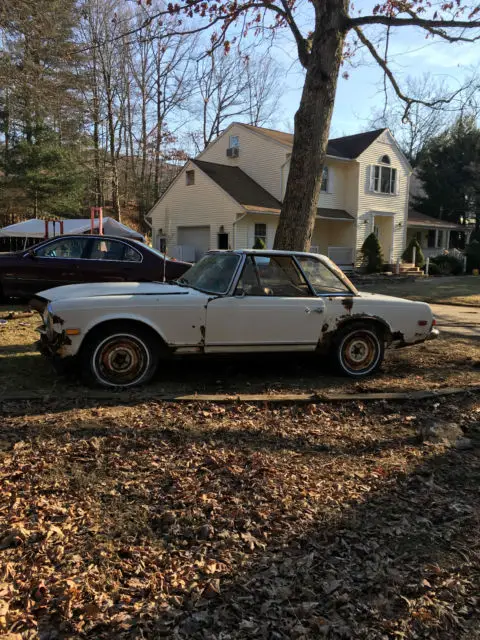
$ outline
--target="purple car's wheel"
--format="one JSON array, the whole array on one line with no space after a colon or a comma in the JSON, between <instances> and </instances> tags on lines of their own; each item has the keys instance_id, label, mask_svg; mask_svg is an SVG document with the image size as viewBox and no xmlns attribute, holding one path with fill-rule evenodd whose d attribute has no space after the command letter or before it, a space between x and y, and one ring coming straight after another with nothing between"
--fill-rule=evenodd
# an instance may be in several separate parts
<instances>
[{"instance_id":1,"label":"purple car's wheel","mask_svg":"<svg viewBox=\"0 0 480 640\"><path fill-rule=\"evenodd\" d=\"M377 328L372 325L364 324L359 324L348 326L341 330L336 337L333 348L333 354L337 368L342 375L347 375L351 377L361 377L372 373L377 370L383 361L384 353L384 340Z\"/></svg>"},{"instance_id":2,"label":"purple car's wheel","mask_svg":"<svg viewBox=\"0 0 480 640\"><path fill-rule=\"evenodd\" d=\"M133 327L126 327L122 331L120 327L108 327L94 334L88 341L83 350L83 370L88 382L107 387L127 388L148 382L154 374L158 363L158 352L149 333L139 328Z\"/></svg>"}]
</instances>

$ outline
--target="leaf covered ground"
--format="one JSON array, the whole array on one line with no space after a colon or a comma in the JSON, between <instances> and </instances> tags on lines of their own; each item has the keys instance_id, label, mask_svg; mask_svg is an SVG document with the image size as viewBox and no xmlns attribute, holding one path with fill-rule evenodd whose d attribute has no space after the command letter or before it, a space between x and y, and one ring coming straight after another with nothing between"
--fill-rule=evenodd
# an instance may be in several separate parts
<instances>
[{"instance_id":1,"label":"leaf covered ground","mask_svg":"<svg viewBox=\"0 0 480 640\"><path fill-rule=\"evenodd\" d=\"M393 638L480 639L480 545L478 537L480 508L480 399L470 394L420 403L371 402L277 407L237 404L232 405L147 403L118 406L112 403L94 407L83 403L2 403L0 410L0 635L13 640L158 638L227 639L265 638L270 639L312 638L381 640ZM451 432L461 440L445 440L438 435Z\"/></svg>"}]
</instances>

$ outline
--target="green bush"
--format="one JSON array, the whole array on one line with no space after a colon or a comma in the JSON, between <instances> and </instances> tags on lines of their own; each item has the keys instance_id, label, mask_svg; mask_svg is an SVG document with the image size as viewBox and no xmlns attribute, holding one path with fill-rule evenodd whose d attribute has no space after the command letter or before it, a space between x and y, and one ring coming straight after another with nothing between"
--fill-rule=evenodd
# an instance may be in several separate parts
<instances>
[{"instance_id":1,"label":"green bush","mask_svg":"<svg viewBox=\"0 0 480 640\"><path fill-rule=\"evenodd\" d=\"M434 276L441 275L441 273L440 269L438 265L431 261L430 260L429 267L429 271L428 275Z\"/></svg>"},{"instance_id":2,"label":"green bush","mask_svg":"<svg viewBox=\"0 0 480 640\"><path fill-rule=\"evenodd\" d=\"M425 259L420 245L416 239L412 238L402 255L403 262L412 263L413 261L413 249L415 246L416 252L415 265L421 269L425 266Z\"/></svg>"},{"instance_id":3,"label":"green bush","mask_svg":"<svg viewBox=\"0 0 480 640\"><path fill-rule=\"evenodd\" d=\"M467 272L470 273L474 269L480 269L480 241L474 240L467 246L465 252L467 259Z\"/></svg>"},{"instance_id":4,"label":"green bush","mask_svg":"<svg viewBox=\"0 0 480 640\"><path fill-rule=\"evenodd\" d=\"M365 268L367 273L375 273L382 272L384 260L379 242L377 236L372 232L365 240L361 248L362 264Z\"/></svg>"},{"instance_id":5,"label":"green bush","mask_svg":"<svg viewBox=\"0 0 480 640\"><path fill-rule=\"evenodd\" d=\"M262 250L266 249L266 245L265 241L261 238L256 238L253 248L253 249L257 249Z\"/></svg>"},{"instance_id":6,"label":"green bush","mask_svg":"<svg viewBox=\"0 0 480 640\"><path fill-rule=\"evenodd\" d=\"M444 254L435 257L431 259L430 264L434 264L438 266L441 275L460 275L463 271L463 266L462 261L448 254Z\"/></svg>"}]
</instances>

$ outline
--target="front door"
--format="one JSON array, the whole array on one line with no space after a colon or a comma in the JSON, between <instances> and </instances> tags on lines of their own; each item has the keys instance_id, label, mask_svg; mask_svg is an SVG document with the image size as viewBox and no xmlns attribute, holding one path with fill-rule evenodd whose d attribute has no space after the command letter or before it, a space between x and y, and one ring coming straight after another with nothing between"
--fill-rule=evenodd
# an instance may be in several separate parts
<instances>
[{"instance_id":1,"label":"front door","mask_svg":"<svg viewBox=\"0 0 480 640\"><path fill-rule=\"evenodd\" d=\"M234 296L215 298L208 302L206 324L205 351L209 353L231 351L312 351L316 348L321 332L325 307L324 300L315 296L291 256L248 256Z\"/></svg>"}]
</instances>

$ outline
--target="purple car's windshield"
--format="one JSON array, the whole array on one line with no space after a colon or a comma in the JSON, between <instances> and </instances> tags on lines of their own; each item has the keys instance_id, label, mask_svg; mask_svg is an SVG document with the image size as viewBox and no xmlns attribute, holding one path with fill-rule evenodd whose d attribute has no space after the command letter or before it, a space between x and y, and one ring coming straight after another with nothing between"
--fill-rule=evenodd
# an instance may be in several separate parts
<instances>
[{"instance_id":1,"label":"purple car's windshield","mask_svg":"<svg viewBox=\"0 0 480 640\"><path fill-rule=\"evenodd\" d=\"M177 279L178 284L189 286L203 292L217 294L223 294L227 293L240 260L240 256L236 254L220 254L208 254L190 268L181 278Z\"/></svg>"}]
</instances>

